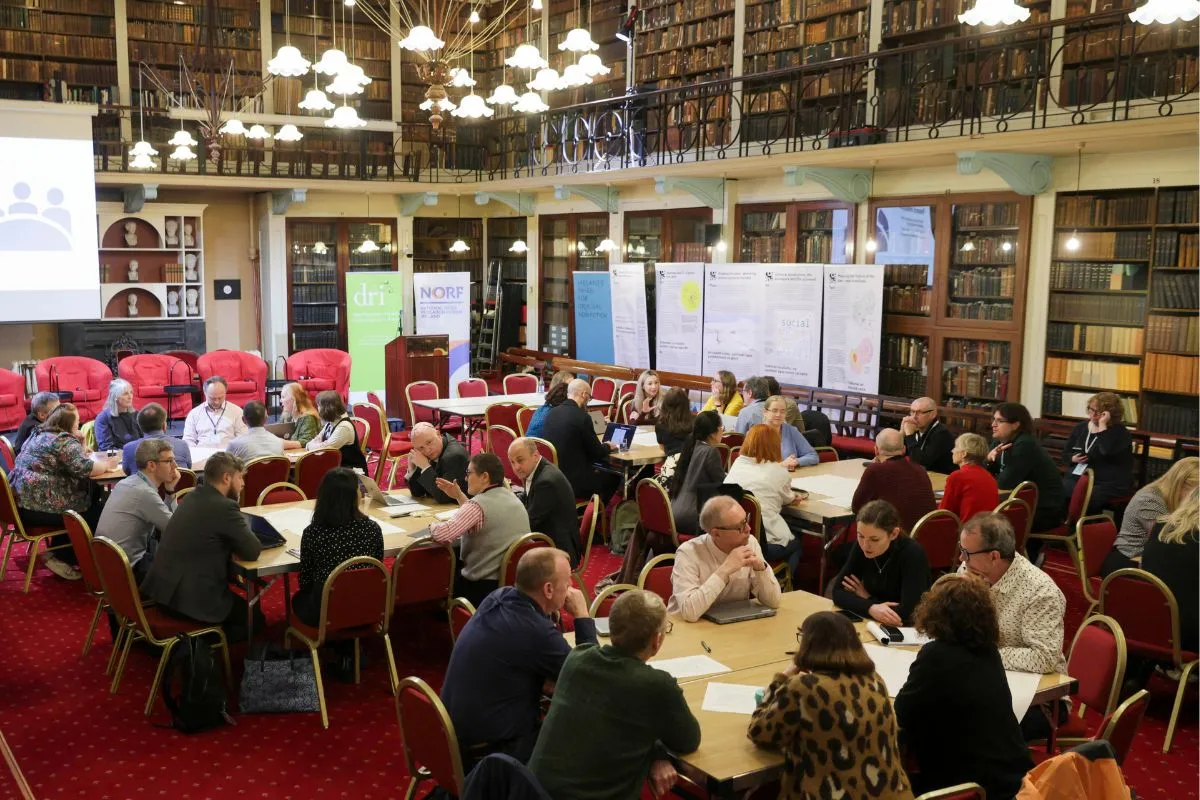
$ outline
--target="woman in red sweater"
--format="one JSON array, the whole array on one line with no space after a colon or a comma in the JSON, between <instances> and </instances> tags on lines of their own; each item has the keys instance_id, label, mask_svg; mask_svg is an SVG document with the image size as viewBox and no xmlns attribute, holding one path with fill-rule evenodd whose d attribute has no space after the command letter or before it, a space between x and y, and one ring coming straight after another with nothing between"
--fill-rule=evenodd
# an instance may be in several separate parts
<instances>
[{"instance_id":1,"label":"woman in red sweater","mask_svg":"<svg viewBox=\"0 0 1200 800\"><path fill-rule=\"evenodd\" d=\"M964 523L977 513L990 512L999 504L999 494L996 480L985 466L988 452L988 442L980 435L970 433L957 436L952 453L953 462L960 468L947 477L940 508L954 512Z\"/></svg>"}]
</instances>

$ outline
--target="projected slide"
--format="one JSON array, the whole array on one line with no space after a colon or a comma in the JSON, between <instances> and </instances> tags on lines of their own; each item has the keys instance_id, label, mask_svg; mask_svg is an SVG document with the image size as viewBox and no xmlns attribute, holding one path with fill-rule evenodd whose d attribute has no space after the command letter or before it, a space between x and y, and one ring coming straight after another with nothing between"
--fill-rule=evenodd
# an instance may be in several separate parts
<instances>
[{"instance_id":1,"label":"projected slide","mask_svg":"<svg viewBox=\"0 0 1200 800\"><path fill-rule=\"evenodd\" d=\"M92 143L84 140L8 138L0 137L0 322L23 322L92 319L99 318L99 281Z\"/></svg>"}]
</instances>

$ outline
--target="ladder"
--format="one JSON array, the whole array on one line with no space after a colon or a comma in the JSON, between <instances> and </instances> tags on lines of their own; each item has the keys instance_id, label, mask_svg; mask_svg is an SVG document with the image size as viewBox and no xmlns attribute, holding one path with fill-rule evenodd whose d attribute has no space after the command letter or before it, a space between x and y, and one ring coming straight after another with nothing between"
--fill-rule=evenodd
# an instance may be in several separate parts
<instances>
[{"instance_id":1,"label":"ladder","mask_svg":"<svg viewBox=\"0 0 1200 800\"><path fill-rule=\"evenodd\" d=\"M474 342L474 350L472 358L471 373L476 376L483 370L489 370L493 368L498 357L499 330L502 300L502 294L500 290L501 274L501 259L491 259L486 268L480 328Z\"/></svg>"}]
</instances>

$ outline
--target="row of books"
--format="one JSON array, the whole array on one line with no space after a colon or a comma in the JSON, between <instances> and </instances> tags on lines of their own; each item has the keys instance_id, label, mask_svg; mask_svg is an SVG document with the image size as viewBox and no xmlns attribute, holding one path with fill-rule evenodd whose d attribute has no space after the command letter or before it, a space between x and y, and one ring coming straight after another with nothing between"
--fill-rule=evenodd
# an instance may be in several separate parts
<instances>
[{"instance_id":1,"label":"row of books","mask_svg":"<svg viewBox=\"0 0 1200 800\"><path fill-rule=\"evenodd\" d=\"M69 38L57 33L41 33L29 31L6 30L0 29L0 51L11 53L69 53L75 57L99 60L115 60L115 39L80 35L74 35Z\"/></svg>"},{"instance_id":2,"label":"row of books","mask_svg":"<svg viewBox=\"0 0 1200 800\"><path fill-rule=\"evenodd\" d=\"M784 25L795 27L799 23L804 21L798 0L788 0L784 2L777 0L746 6L745 19L745 26L747 33L758 30L763 30Z\"/></svg>"},{"instance_id":3,"label":"row of books","mask_svg":"<svg viewBox=\"0 0 1200 800\"><path fill-rule=\"evenodd\" d=\"M1082 106L1127 99L1132 100L1163 98L1185 94L1196 84L1198 60L1195 54L1181 55L1166 53L1155 55L1137 62L1136 66L1126 65L1120 69L1104 66L1065 69L1060 82L1059 100L1063 106Z\"/></svg>"},{"instance_id":4,"label":"row of books","mask_svg":"<svg viewBox=\"0 0 1200 800\"><path fill-rule=\"evenodd\" d=\"M1148 259L1150 255L1150 237L1148 231L1092 232L1060 231L1056 236L1056 253L1058 258L1099 259ZM1073 237L1078 246L1073 250L1066 245Z\"/></svg>"},{"instance_id":5,"label":"row of books","mask_svg":"<svg viewBox=\"0 0 1200 800\"><path fill-rule=\"evenodd\" d=\"M206 29L197 25L181 23L140 21L130 20L128 24L129 39L179 43L198 45L205 41ZM257 49L259 45L258 30L240 27L219 27L214 30L216 42L221 48Z\"/></svg>"},{"instance_id":6,"label":"row of books","mask_svg":"<svg viewBox=\"0 0 1200 800\"><path fill-rule=\"evenodd\" d=\"M1196 354L1200 345L1200 318L1193 316L1182 317L1154 315L1148 317L1146 332L1146 348L1150 350L1173 351L1181 353Z\"/></svg>"},{"instance_id":7,"label":"row of books","mask_svg":"<svg viewBox=\"0 0 1200 800\"><path fill-rule=\"evenodd\" d=\"M745 53L747 57L781 50L798 48L803 45L804 35L803 26L791 26L783 29L774 28L747 34L744 40Z\"/></svg>"},{"instance_id":8,"label":"row of books","mask_svg":"<svg viewBox=\"0 0 1200 800\"><path fill-rule=\"evenodd\" d=\"M1142 325L1145 317L1145 296L1068 295L1052 293L1050 297L1049 316L1052 321L1081 322L1094 322L1113 325Z\"/></svg>"},{"instance_id":9,"label":"row of books","mask_svg":"<svg viewBox=\"0 0 1200 800\"><path fill-rule=\"evenodd\" d=\"M831 230L838 224L835 220L840 219L843 225L848 220L850 212L842 210L826 209L800 212L797 221L801 231L818 229Z\"/></svg>"},{"instance_id":10,"label":"row of books","mask_svg":"<svg viewBox=\"0 0 1200 800\"><path fill-rule=\"evenodd\" d=\"M1049 349L1096 353L1101 354L1116 354L1141 356L1147 336L1142 328L1072 323L1049 322L1047 334L1047 345Z\"/></svg>"},{"instance_id":11,"label":"row of books","mask_svg":"<svg viewBox=\"0 0 1200 800\"><path fill-rule=\"evenodd\" d=\"M1148 389L1187 394L1197 394L1200 380L1200 359L1195 356L1173 355L1150 352L1146 354L1145 369L1145 387Z\"/></svg>"},{"instance_id":12,"label":"row of books","mask_svg":"<svg viewBox=\"0 0 1200 800\"><path fill-rule=\"evenodd\" d=\"M674 25L669 27L649 32L638 39L640 56L670 49L708 43L733 36L733 17L727 15L694 23Z\"/></svg>"},{"instance_id":13,"label":"row of books","mask_svg":"<svg viewBox=\"0 0 1200 800\"><path fill-rule=\"evenodd\" d=\"M968 270L953 270L950 277L950 292L953 297L966 297L1013 298L1015 289L1016 277L1015 267L982 267Z\"/></svg>"},{"instance_id":14,"label":"row of books","mask_svg":"<svg viewBox=\"0 0 1200 800\"><path fill-rule=\"evenodd\" d=\"M297 305L292 308L292 324L314 325L319 324L337 325L338 319L338 305L325 305L311 306Z\"/></svg>"},{"instance_id":15,"label":"row of books","mask_svg":"<svg viewBox=\"0 0 1200 800\"><path fill-rule=\"evenodd\" d=\"M966 11L965 0L900 0L888 4L885 8L882 21L882 33L885 37L903 34L954 23L958 15Z\"/></svg>"},{"instance_id":16,"label":"row of books","mask_svg":"<svg viewBox=\"0 0 1200 800\"><path fill-rule=\"evenodd\" d=\"M687 242L673 244L673 257L676 262L707 262L709 259L709 247L702 242Z\"/></svg>"},{"instance_id":17,"label":"row of books","mask_svg":"<svg viewBox=\"0 0 1200 800\"><path fill-rule=\"evenodd\" d=\"M1000 321L1009 321L1013 319L1013 305L1009 302L990 302L986 301L958 302L951 301L947 305L947 316L951 318L977 320Z\"/></svg>"},{"instance_id":18,"label":"row of books","mask_svg":"<svg viewBox=\"0 0 1200 800\"><path fill-rule=\"evenodd\" d=\"M1016 236L1004 234L990 235L958 234L955 239L954 250L954 263L959 264L1001 264L1016 263Z\"/></svg>"},{"instance_id":19,"label":"row of books","mask_svg":"<svg viewBox=\"0 0 1200 800\"><path fill-rule=\"evenodd\" d=\"M1010 360L1011 347L1009 343L1005 342L965 339L948 339L945 343L945 361L962 362L978 365L1007 365Z\"/></svg>"},{"instance_id":20,"label":"row of books","mask_svg":"<svg viewBox=\"0 0 1200 800\"><path fill-rule=\"evenodd\" d=\"M190 23L202 26L207 21L206 5L179 5L161 2L149 2L145 0L131 0L128 6L128 19L155 20ZM221 0L223 7L216 10L216 25L227 28L258 28L257 3L237 9L228 7L236 4L226 0Z\"/></svg>"},{"instance_id":21,"label":"row of books","mask_svg":"<svg viewBox=\"0 0 1200 800\"><path fill-rule=\"evenodd\" d=\"M1194 188L1184 189L1162 189L1159 193L1157 220L1159 224L1178 224L1197 223L1200 219L1200 192Z\"/></svg>"},{"instance_id":22,"label":"row of books","mask_svg":"<svg viewBox=\"0 0 1200 800\"><path fill-rule=\"evenodd\" d=\"M1145 290L1147 269L1144 264L1052 262L1050 269L1050 289L1077 290Z\"/></svg>"},{"instance_id":23,"label":"row of books","mask_svg":"<svg viewBox=\"0 0 1200 800\"><path fill-rule=\"evenodd\" d=\"M946 395L955 395L978 399L1002 401L1006 399L1008 394L1009 371L1007 367L997 366L959 365L944 368L942 377L943 391Z\"/></svg>"},{"instance_id":24,"label":"row of books","mask_svg":"<svg viewBox=\"0 0 1200 800\"><path fill-rule=\"evenodd\" d=\"M884 285L928 285L930 265L920 264L907 265L902 264L890 264L884 266Z\"/></svg>"},{"instance_id":25,"label":"row of books","mask_svg":"<svg viewBox=\"0 0 1200 800\"><path fill-rule=\"evenodd\" d=\"M1007 86L996 87L1011 94L1032 93L1033 84L1023 86L1011 82L1021 78L1037 78L1044 74L1044 67L1048 60L1045 42L1032 42L1026 45L1008 45L1004 49L992 50L979 60L971 62L960 67L956 74L960 81L968 85L1001 81L1009 82Z\"/></svg>"},{"instance_id":26,"label":"row of books","mask_svg":"<svg viewBox=\"0 0 1200 800\"><path fill-rule=\"evenodd\" d=\"M1018 223L1019 206L1015 203L981 203L979 204L962 204L954 206L954 221L957 228L1015 227Z\"/></svg>"},{"instance_id":27,"label":"row of books","mask_svg":"<svg viewBox=\"0 0 1200 800\"><path fill-rule=\"evenodd\" d=\"M1093 393L1076 391L1052 387L1045 387L1043 391L1043 414L1057 415L1080 418L1087 418L1087 404ZM1138 420L1137 398L1126 396L1120 398L1123 410L1123 418L1127 424L1136 424Z\"/></svg>"},{"instance_id":28,"label":"row of books","mask_svg":"<svg viewBox=\"0 0 1200 800\"><path fill-rule=\"evenodd\" d=\"M306 285L292 284L292 303L336 303L339 299L338 287L334 284L316 285Z\"/></svg>"},{"instance_id":29,"label":"row of books","mask_svg":"<svg viewBox=\"0 0 1200 800\"><path fill-rule=\"evenodd\" d=\"M928 357L928 340L922 337L903 335L884 335L884 365L912 370L919 370L922 375L926 374Z\"/></svg>"},{"instance_id":30,"label":"row of books","mask_svg":"<svg viewBox=\"0 0 1200 800\"><path fill-rule=\"evenodd\" d=\"M1200 261L1200 233L1182 233L1170 231L1158 231L1155 239L1153 261L1154 266L1181 267L1195 268Z\"/></svg>"},{"instance_id":31,"label":"row of books","mask_svg":"<svg viewBox=\"0 0 1200 800\"><path fill-rule=\"evenodd\" d=\"M23 4L20 0L6 0L6 3L19 7L23 6L27 8L60 13L83 14L107 16L114 15L114 0L24 0Z\"/></svg>"},{"instance_id":32,"label":"row of books","mask_svg":"<svg viewBox=\"0 0 1200 800\"><path fill-rule=\"evenodd\" d=\"M340 344L337 330L321 331L302 330L292 332L293 347L294 351L325 348L332 349L338 349Z\"/></svg>"},{"instance_id":33,"label":"row of books","mask_svg":"<svg viewBox=\"0 0 1200 800\"><path fill-rule=\"evenodd\" d=\"M782 259L783 236L750 235L744 234L741 249L741 258L749 262L762 263L781 263Z\"/></svg>"},{"instance_id":34,"label":"row of books","mask_svg":"<svg viewBox=\"0 0 1200 800\"><path fill-rule=\"evenodd\" d=\"M705 17L724 12L732 13L735 5L733 0L689 0L685 3L680 0L664 0L660 2L652 0L640 6L641 16L638 27L643 32L684 22L690 19Z\"/></svg>"},{"instance_id":35,"label":"row of books","mask_svg":"<svg viewBox=\"0 0 1200 800\"><path fill-rule=\"evenodd\" d=\"M1051 356L1046 359L1045 382L1052 383L1091 387L1103 390L1138 392L1141 387L1141 365L1135 364Z\"/></svg>"},{"instance_id":36,"label":"row of books","mask_svg":"<svg viewBox=\"0 0 1200 800\"><path fill-rule=\"evenodd\" d=\"M893 313L920 314L928 315L930 311L932 293L930 287L919 287L895 285L884 287L884 312Z\"/></svg>"},{"instance_id":37,"label":"row of books","mask_svg":"<svg viewBox=\"0 0 1200 800\"><path fill-rule=\"evenodd\" d=\"M732 62L732 46L726 43L713 46L691 48L684 50L671 50L661 54L638 58L635 67L639 82L651 82L667 76L690 75L700 72L721 71L729 69Z\"/></svg>"},{"instance_id":38,"label":"row of books","mask_svg":"<svg viewBox=\"0 0 1200 800\"><path fill-rule=\"evenodd\" d=\"M179 46L173 43L161 43L130 39L129 45L130 59L135 62L141 61L160 66L177 66L181 51ZM248 50L234 49L222 51L233 63L238 71L258 74L262 68L262 54L257 50Z\"/></svg>"},{"instance_id":39,"label":"row of books","mask_svg":"<svg viewBox=\"0 0 1200 800\"><path fill-rule=\"evenodd\" d=\"M925 375L915 370L899 368L892 368L884 366L880 371L880 381L881 391L885 394L903 397L921 397L927 392L927 379Z\"/></svg>"},{"instance_id":40,"label":"row of books","mask_svg":"<svg viewBox=\"0 0 1200 800\"><path fill-rule=\"evenodd\" d=\"M0 80L39 82L46 82L53 78L72 84L83 84L94 87L115 87L117 83L116 65L79 64L27 59L0 58Z\"/></svg>"},{"instance_id":41,"label":"row of books","mask_svg":"<svg viewBox=\"0 0 1200 800\"><path fill-rule=\"evenodd\" d=\"M829 40L851 36L866 36L869 26L869 17L867 11L860 11L853 14L844 14L828 17L821 21L809 23L804 26L805 41L809 44L818 44Z\"/></svg>"},{"instance_id":42,"label":"row of books","mask_svg":"<svg viewBox=\"0 0 1200 800\"><path fill-rule=\"evenodd\" d=\"M1174 405L1147 400L1145 404L1144 422L1140 427L1151 432L1195 437L1200 435L1200 416L1197 416L1195 402L1190 402L1186 405Z\"/></svg>"},{"instance_id":43,"label":"row of books","mask_svg":"<svg viewBox=\"0 0 1200 800\"><path fill-rule=\"evenodd\" d=\"M1148 191L1114 197L1087 194L1077 195L1059 195L1056 204L1055 224L1059 227L1098 227L1139 224L1150 224L1153 194Z\"/></svg>"},{"instance_id":44,"label":"row of books","mask_svg":"<svg viewBox=\"0 0 1200 800\"><path fill-rule=\"evenodd\" d=\"M45 13L40 9L0 4L0 28L5 28L43 32L109 36L113 36L115 24L110 10L109 16L90 16L75 14Z\"/></svg>"},{"instance_id":45,"label":"row of books","mask_svg":"<svg viewBox=\"0 0 1200 800\"><path fill-rule=\"evenodd\" d=\"M1155 274L1151 289L1151 307L1156 308L1181 309L1197 309L1200 290L1200 274L1160 273Z\"/></svg>"},{"instance_id":46,"label":"row of books","mask_svg":"<svg viewBox=\"0 0 1200 800\"><path fill-rule=\"evenodd\" d=\"M1195 26L1161 26L1139 27L1128 26L1122 28L1120 33L1114 28L1099 30L1092 29L1080 32L1068 31L1064 36L1063 60L1066 64L1115 58L1119 52L1122 56L1139 56L1165 50L1195 50L1199 41Z\"/></svg>"},{"instance_id":47,"label":"row of books","mask_svg":"<svg viewBox=\"0 0 1200 800\"><path fill-rule=\"evenodd\" d=\"M856 10L869 10L870 4L859 0L814 0L805 3L804 14L807 18L826 14Z\"/></svg>"},{"instance_id":48,"label":"row of books","mask_svg":"<svg viewBox=\"0 0 1200 800\"><path fill-rule=\"evenodd\" d=\"M823 232L801 233L798 240L800 261L807 263L830 263L833 258L832 248L833 239L830 234Z\"/></svg>"}]
</instances>

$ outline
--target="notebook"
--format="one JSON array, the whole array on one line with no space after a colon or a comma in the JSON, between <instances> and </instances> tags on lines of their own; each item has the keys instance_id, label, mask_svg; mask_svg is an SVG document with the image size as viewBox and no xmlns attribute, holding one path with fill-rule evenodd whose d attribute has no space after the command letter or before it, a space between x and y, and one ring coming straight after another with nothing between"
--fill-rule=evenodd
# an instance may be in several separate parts
<instances>
[{"instance_id":1,"label":"notebook","mask_svg":"<svg viewBox=\"0 0 1200 800\"><path fill-rule=\"evenodd\" d=\"M776 610L750 600L725 603L711 608L702 618L718 624L726 624L773 616L776 614Z\"/></svg>"}]
</instances>

